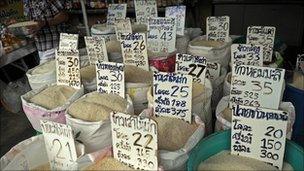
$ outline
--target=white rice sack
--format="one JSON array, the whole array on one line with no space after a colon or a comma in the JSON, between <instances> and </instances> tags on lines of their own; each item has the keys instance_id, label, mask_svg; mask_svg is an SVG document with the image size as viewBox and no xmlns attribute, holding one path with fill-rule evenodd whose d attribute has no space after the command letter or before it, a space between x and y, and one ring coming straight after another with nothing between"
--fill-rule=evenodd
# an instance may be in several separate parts
<instances>
[{"instance_id":1,"label":"white rice sack","mask_svg":"<svg viewBox=\"0 0 304 171\"><path fill-rule=\"evenodd\" d=\"M223 96L227 96L230 95L231 81L232 72L229 72L226 76L224 81L223 88Z\"/></svg>"},{"instance_id":2,"label":"white rice sack","mask_svg":"<svg viewBox=\"0 0 304 171\"><path fill-rule=\"evenodd\" d=\"M80 69L80 72L82 83L84 87L86 93L95 91L97 90L96 73L96 69L95 65L88 65L90 66L86 66Z\"/></svg>"},{"instance_id":3,"label":"white rice sack","mask_svg":"<svg viewBox=\"0 0 304 171\"><path fill-rule=\"evenodd\" d=\"M68 125L70 125L77 136L76 139L80 141L84 144L86 148L86 152L89 153L102 149L112 144L111 131L111 126L109 116L112 111L116 111L125 113L133 115L134 111L133 106L131 98L127 94L126 99L124 99L117 95L111 94L100 94L97 92L93 92L83 96L72 104L66 111L66 120Z\"/></svg>"},{"instance_id":4,"label":"white rice sack","mask_svg":"<svg viewBox=\"0 0 304 171\"><path fill-rule=\"evenodd\" d=\"M229 109L229 96L224 96L220 101L216 109L216 113L217 123L215 129L216 131L223 130L231 129L232 111L233 110ZM279 108L279 110L282 110L288 112L289 114L288 122L287 127L287 133L286 138L290 139L292 135L292 130L295 119L295 109L292 103L288 102L281 102Z\"/></svg>"},{"instance_id":5,"label":"white rice sack","mask_svg":"<svg viewBox=\"0 0 304 171\"><path fill-rule=\"evenodd\" d=\"M227 74L227 70L226 69L222 67L221 69L220 76L217 78L213 80L211 80L212 85L213 89L212 96L212 101L211 105L212 111L215 111L217 105L220 100L223 96L223 87L226 75Z\"/></svg>"}]
</instances>

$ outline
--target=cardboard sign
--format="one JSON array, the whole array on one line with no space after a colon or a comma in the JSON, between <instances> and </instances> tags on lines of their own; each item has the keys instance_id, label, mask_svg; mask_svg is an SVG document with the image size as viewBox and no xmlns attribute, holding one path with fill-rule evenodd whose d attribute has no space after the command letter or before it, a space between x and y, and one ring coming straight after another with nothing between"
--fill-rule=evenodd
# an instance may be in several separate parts
<instances>
[{"instance_id":1,"label":"cardboard sign","mask_svg":"<svg viewBox=\"0 0 304 171\"><path fill-rule=\"evenodd\" d=\"M85 36L84 39L85 39L86 49L89 57L90 63L91 65L95 65L98 60L104 61L108 61L108 57L106 47L105 40L101 37L89 37Z\"/></svg>"},{"instance_id":2,"label":"cardboard sign","mask_svg":"<svg viewBox=\"0 0 304 171\"><path fill-rule=\"evenodd\" d=\"M201 83L204 84L206 69L207 66L205 57L196 56L185 54L178 54L180 53L176 54L176 60L175 71L176 73L187 74L193 76L193 82Z\"/></svg>"},{"instance_id":3,"label":"cardboard sign","mask_svg":"<svg viewBox=\"0 0 304 171\"><path fill-rule=\"evenodd\" d=\"M49 121L41 120L40 121L42 131L44 138L46 149L48 156L49 161L51 168L51 170L75 170L77 169L77 165L76 161L77 159L77 155L72 130L70 126L62 124Z\"/></svg>"},{"instance_id":4,"label":"cardboard sign","mask_svg":"<svg viewBox=\"0 0 304 171\"><path fill-rule=\"evenodd\" d=\"M115 24L115 20L118 19L124 19L126 18L127 8L127 4L109 4L108 8L107 21L107 25L110 26L114 26Z\"/></svg>"},{"instance_id":5,"label":"cardboard sign","mask_svg":"<svg viewBox=\"0 0 304 171\"><path fill-rule=\"evenodd\" d=\"M239 66L234 66L232 70L231 84L230 97L230 108L234 104L257 107L262 107L272 109L278 109L282 98L283 84L284 80L285 70L283 69L275 68L261 67L245 65Z\"/></svg>"},{"instance_id":6,"label":"cardboard sign","mask_svg":"<svg viewBox=\"0 0 304 171\"><path fill-rule=\"evenodd\" d=\"M172 6L170 7L166 7L166 11L165 16L167 17L171 17L176 18L176 34L180 35L184 35L185 24L186 12L186 6Z\"/></svg>"},{"instance_id":7,"label":"cardboard sign","mask_svg":"<svg viewBox=\"0 0 304 171\"><path fill-rule=\"evenodd\" d=\"M206 32L207 40L218 41L224 42L228 42L229 40L230 19L230 17L228 16L221 16L217 17L211 16L213 17L207 17L206 22Z\"/></svg>"},{"instance_id":8,"label":"cardboard sign","mask_svg":"<svg viewBox=\"0 0 304 171\"><path fill-rule=\"evenodd\" d=\"M134 0L135 9L136 17L136 22L139 24L144 24L148 25L148 19L151 18L158 17L157 3L156 0Z\"/></svg>"},{"instance_id":9,"label":"cardboard sign","mask_svg":"<svg viewBox=\"0 0 304 171\"><path fill-rule=\"evenodd\" d=\"M237 65L246 65L259 66L263 66L263 47L262 45L258 45L236 44L232 44L231 47L231 63Z\"/></svg>"},{"instance_id":10,"label":"cardboard sign","mask_svg":"<svg viewBox=\"0 0 304 171\"><path fill-rule=\"evenodd\" d=\"M144 33L131 33L127 34L122 34L121 39L121 44L122 54L124 62L124 64L133 65L143 69L149 71L148 55L147 53L146 34Z\"/></svg>"},{"instance_id":11,"label":"cardboard sign","mask_svg":"<svg viewBox=\"0 0 304 171\"><path fill-rule=\"evenodd\" d=\"M263 45L263 61L267 62L271 62L272 60L272 58L274 43L276 29L275 27L261 26L251 26L247 28L247 41L246 39L247 44Z\"/></svg>"},{"instance_id":12,"label":"cardboard sign","mask_svg":"<svg viewBox=\"0 0 304 171\"><path fill-rule=\"evenodd\" d=\"M297 58L296 69L296 71L299 71L303 73L304 75L304 54L299 54Z\"/></svg>"},{"instance_id":13,"label":"cardboard sign","mask_svg":"<svg viewBox=\"0 0 304 171\"><path fill-rule=\"evenodd\" d=\"M125 18L127 19L116 19L115 24L115 29L117 40L121 40L121 35L124 33L132 33L132 29L131 25L130 18Z\"/></svg>"},{"instance_id":14,"label":"cardboard sign","mask_svg":"<svg viewBox=\"0 0 304 171\"><path fill-rule=\"evenodd\" d=\"M56 49L56 66L57 84L60 85L66 85L74 88L79 89L81 88L80 69L79 53L78 50L74 51L57 51Z\"/></svg>"},{"instance_id":15,"label":"cardboard sign","mask_svg":"<svg viewBox=\"0 0 304 171\"><path fill-rule=\"evenodd\" d=\"M134 169L141 170L158 170L157 149L158 151L157 127L157 123L150 118L135 116L137 115L129 115L121 113L112 113L110 118L111 122L111 126L113 147L114 158L123 163Z\"/></svg>"},{"instance_id":16,"label":"cardboard sign","mask_svg":"<svg viewBox=\"0 0 304 171\"><path fill-rule=\"evenodd\" d=\"M148 49L152 51L153 52L159 52L170 53L174 51L175 51L176 35L176 29L175 18L169 18L160 17L156 18L150 18L149 21L148 30L149 30L147 39L148 43Z\"/></svg>"},{"instance_id":17,"label":"cardboard sign","mask_svg":"<svg viewBox=\"0 0 304 171\"><path fill-rule=\"evenodd\" d=\"M286 134L288 118L289 114L283 111L260 108L250 107L248 106L234 105L232 109L233 110L231 128L231 153L237 155L254 158L268 163L280 169L282 169L284 154L286 138Z\"/></svg>"},{"instance_id":18,"label":"cardboard sign","mask_svg":"<svg viewBox=\"0 0 304 171\"><path fill-rule=\"evenodd\" d=\"M108 93L116 94L124 98L125 98L125 86L124 69L124 65L120 63L108 62L98 61L96 64L96 69L97 75L96 73L97 81L97 91L101 93Z\"/></svg>"},{"instance_id":19,"label":"cardboard sign","mask_svg":"<svg viewBox=\"0 0 304 171\"><path fill-rule=\"evenodd\" d=\"M72 34L64 33L60 33L59 50L60 51L65 51L78 50L78 34Z\"/></svg>"},{"instance_id":20,"label":"cardboard sign","mask_svg":"<svg viewBox=\"0 0 304 171\"><path fill-rule=\"evenodd\" d=\"M211 81L215 80L216 79L220 76L221 69L221 65L218 63L207 62L206 78L210 80Z\"/></svg>"},{"instance_id":21,"label":"cardboard sign","mask_svg":"<svg viewBox=\"0 0 304 171\"><path fill-rule=\"evenodd\" d=\"M192 80L193 80L192 76L188 75L173 73L155 72L153 79L153 90L154 112L155 116L164 116L176 118L181 119L191 124L192 106Z\"/></svg>"}]
</instances>

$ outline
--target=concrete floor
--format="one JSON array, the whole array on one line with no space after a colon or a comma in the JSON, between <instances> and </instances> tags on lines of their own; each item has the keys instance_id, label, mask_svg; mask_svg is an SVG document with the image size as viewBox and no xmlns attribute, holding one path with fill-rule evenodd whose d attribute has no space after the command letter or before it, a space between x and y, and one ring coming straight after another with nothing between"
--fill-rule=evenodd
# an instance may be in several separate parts
<instances>
[{"instance_id":1,"label":"concrete floor","mask_svg":"<svg viewBox=\"0 0 304 171\"><path fill-rule=\"evenodd\" d=\"M0 156L2 156L7 152L15 145L24 140L35 135L37 133L36 132L32 127L30 123L24 113L20 113L16 114L6 111L3 107L0 107L1 126L0 143Z\"/></svg>"}]
</instances>

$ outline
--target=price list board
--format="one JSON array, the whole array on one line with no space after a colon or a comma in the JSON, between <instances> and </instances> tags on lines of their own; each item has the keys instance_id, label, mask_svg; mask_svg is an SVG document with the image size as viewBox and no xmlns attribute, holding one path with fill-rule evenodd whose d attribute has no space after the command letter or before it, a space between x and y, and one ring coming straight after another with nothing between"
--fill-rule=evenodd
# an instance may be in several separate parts
<instances>
[{"instance_id":1,"label":"price list board","mask_svg":"<svg viewBox=\"0 0 304 171\"><path fill-rule=\"evenodd\" d=\"M211 17L207 17L206 22L206 32L207 40L218 41L224 42L228 42L229 40L230 19L230 17L228 16L219 16L215 17L213 16Z\"/></svg>"},{"instance_id":2,"label":"price list board","mask_svg":"<svg viewBox=\"0 0 304 171\"><path fill-rule=\"evenodd\" d=\"M86 49L89 57L90 63L91 65L95 65L98 60L104 61L108 61L108 57L106 47L105 40L101 37L86 37L88 36L84 37L86 46Z\"/></svg>"},{"instance_id":3,"label":"price list board","mask_svg":"<svg viewBox=\"0 0 304 171\"><path fill-rule=\"evenodd\" d=\"M157 4L156 0L134 0L135 9L136 17L136 22L139 24L144 24L148 25L148 20L149 18L153 18L158 16Z\"/></svg>"},{"instance_id":4,"label":"price list board","mask_svg":"<svg viewBox=\"0 0 304 171\"><path fill-rule=\"evenodd\" d=\"M78 34L72 34L64 33L60 33L59 50L60 51L74 51L78 50L78 36L79 38Z\"/></svg>"},{"instance_id":5,"label":"price list board","mask_svg":"<svg viewBox=\"0 0 304 171\"><path fill-rule=\"evenodd\" d=\"M261 45L256 45L250 44L252 45L244 44L232 44L231 49L231 63L235 65L246 65L259 66L263 66L263 46Z\"/></svg>"},{"instance_id":6,"label":"price list board","mask_svg":"<svg viewBox=\"0 0 304 171\"><path fill-rule=\"evenodd\" d=\"M109 26L113 26L113 28L115 24L115 20L118 19L124 19L126 18L127 8L127 4L109 4L108 8L107 19L107 25Z\"/></svg>"},{"instance_id":7,"label":"price list board","mask_svg":"<svg viewBox=\"0 0 304 171\"><path fill-rule=\"evenodd\" d=\"M122 113L112 113L110 117L111 122L111 126L113 147L114 158L123 163L134 169L141 170L158 170L158 156L157 149L158 151L157 127L157 123L150 118L142 117L134 115L130 115ZM146 126L139 126L144 125Z\"/></svg>"},{"instance_id":8,"label":"price list board","mask_svg":"<svg viewBox=\"0 0 304 171\"><path fill-rule=\"evenodd\" d=\"M176 18L176 34L179 35L184 35L185 24L186 12L186 6L172 6L170 7L166 7L166 11L165 16L167 17L171 17Z\"/></svg>"},{"instance_id":9,"label":"price list board","mask_svg":"<svg viewBox=\"0 0 304 171\"><path fill-rule=\"evenodd\" d=\"M281 170L283 162L286 139L286 134L288 118L289 114L283 111L261 108L252 107L239 105L234 105L232 109L231 142L231 153L235 155L239 155L256 159L266 162L276 167Z\"/></svg>"}]
</instances>

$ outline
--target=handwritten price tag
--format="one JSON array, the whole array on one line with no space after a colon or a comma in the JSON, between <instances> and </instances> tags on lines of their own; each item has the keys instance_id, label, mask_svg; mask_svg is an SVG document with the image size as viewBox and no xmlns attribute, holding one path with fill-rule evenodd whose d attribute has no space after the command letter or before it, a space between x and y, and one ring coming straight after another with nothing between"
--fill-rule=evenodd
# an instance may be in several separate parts
<instances>
[{"instance_id":1,"label":"handwritten price tag","mask_svg":"<svg viewBox=\"0 0 304 171\"><path fill-rule=\"evenodd\" d=\"M121 40L121 35L124 33L132 33L132 29L131 25L130 18L125 18L127 19L116 19L115 24L115 28L117 39L117 40Z\"/></svg>"},{"instance_id":2,"label":"handwritten price tag","mask_svg":"<svg viewBox=\"0 0 304 171\"><path fill-rule=\"evenodd\" d=\"M228 42L229 40L229 35L230 21L230 17L228 16L220 16L218 17L207 17L206 24L206 32L207 40L220 41L224 42Z\"/></svg>"},{"instance_id":3,"label":"handwritten price tag","mask_svg":"<svg viewBox=\"0 0 304 171\"><path fill-rule=\"evenodd\" d=\"M157 126L156 122L149 118L141 117L133 115L129 115L121 113L111 113L111 126L112 134L113 148L114 158L134 169L141 170L158 170L157 149L158 149L157 138ZM146 125L141 127L135 125L142 125Z\"/></svg>"},{"instance_id":4,"label":"handwritten price tag","mask_svg":"<svg viewBox=\"0 0 304 171\"><path fill-rule=\"evenodd\" d=\"M188 75L172 73L157 72L159 73L154 73L153 82L153 88L154 112L156 116L163 116L172 117L176 118L181 119L191 124L192 106L192 80L193 80L192 76Z\"/></svg>"},{"instance_id":5,"label":"handwritten price tag","mask_svg":"<svg viewBox=\"0 0 304 171\"><path fill-rule=\"evenodd\" d=\"M61 51L65 51L78 50L78 34L72 34L64 33L60 33L59 50Z\"/></svg>"},{"instance_id":6,"label":"handwritten price tag","mask_svg":"<svg viewBox=\"0 0 304 171\"><path fill-rule=\"evenodd\" d=\"M263 45L263 61L267 62L271 62L272 60L273 49L274 45L275 33L276 29L275 27L261 26L251 26L247 28L247 41L246 39L247 44Z\"/></svg>"},{"instance_id":7,"label":"handwritten price tag","mask_svg":"<svg viewBox=\"0 0 304 171\"><path fill-rule=\"evenodd\" d=\"M98 61L96 64L96 69L97 75L96 73L97 79L97 91L101 93L108 93L117 94L122 97L125 98L125 90L124 65L120 63Z\"/></svg>"},{"instance_id":8,"label":"handwritten price tag","mask_svg":"<svg viewBox=\"0 0 304 171\"><path fill-rule=\"evenodd\" d=\"M149 21L148 30L149 30L147 39L148 45L148 49L154 52L160 52L171 53L171 52L175 51L176 35L176 29L175 18L169 18L159 17L157 18L150 18Z\"/></svg>"},{"instance_id":9,"label":"handwritten price tag","mask_svg":"<svg viewBox=\"0 0 304 171\"><path fill-rule=\"evenodd\" d=\"M222 66L218 63L207 62L206 78L212 81L216 79L220 76L221 67Z\"/></svg>"},{"instance_id":10,"label":"handwritten price tag","mask_svg":"<svg viewBox=\"0 0 304 171\"><path fill-rule=\"evenodd\" d=\"M260 108L251 107L247 106L235 105L232 109L233 113L232 117L231 134L231 153L237 155L254 158L268 163L280 169L282 169L285 148L286 136L287 125L288 119L289 114L283 111Z\"/></svg>"},{"instance_id":11,"label":"handwritten price tag","mask_svg":"<svg viewBox=\"0 0 304 171\"><path fill-rule=\"evenodd\" d=\"M149 18L153 18L158 16L157 4L156 0L144 0L146 1L140 0L134 0L135 9L136 17L136 22L139 24L144 24L148 25L148 20Z\"/></svg>"},{"instance_id":12,"label":"handwritten price tag","mask_svg":"<svg viewBox=\"0 0 304 171\"><path fill-rule=\"evenodd\" d=\"M40 122L47 152L49 161L51 168L51 170L75 170L77 169L77 165L76 161L77 159L77 155L72 130L70 126L53 122L49 121L41 120Z\"/></svg>"},{"instance_id":13,"label":"handwritten price tag","mask_svg":"<svg viewBox=\"0 0 304 171\"><path fill-rule=\"evenodd\" d=\"M108 57L106 48L105 41L102 37L84 37L86 46L86 49L90 60L90 64L93 65L95 65L98 60L107 61L108 61Z\"/></svg>"},{"instance_id":14,"label":"handwritten price tag","mask_svg":"<svg viewBox=\"0 0 304 171\"><path fill-rule=\"evenodd\" d=\"M302 72L304 75L304 54L299 54L297 58L296 66L296 70Z\"/></svg>"},{"instance_id":15,"label":"handwritten price tag","mask_svg":"<svg viewBox=\"0 0 304 171\"><path fill-rule=\"evenodd\" d=\"M206 63L206 58L204 57L196 56L185 54L178 54L180 53L176 54L176 60L175 71L176 73L187 74L193 76L193 82L196 82L204 84L206 69L207 64Z\"/></svg>"},{"instance_id":16,"label":"handwritten price tag","mask_svg":"<svg viewBox=\"0 0 304 171\"><path fill-rule=\"evenodd\" d=\"M170 7L166 7L166 11L165 16L167 17L171 17L176 18L176 34L180 35L184 35L185 22L186 12L186 6L172 6Z\"/></svg>"},{"instance_id":17,"label":"handwritten price tag","mask_svg":"<svg viewBox=\"0 0 304 171\"><path fill-rule=\"evenodd\" d=\"M231 60L232 64L239 65L246 65L259 66L263 66L263 46L261 45L256 45L238 44L233 44L231 47Z\"/></svg>"},{"instance_id":18,"label":"handwritten price tag","mask_svg":"<svg viewBox=\"0 0 304 171\"><path fill-rule=\"evenodd\" d=\"M107 25L110 26L114 26L115 24L115 20L118 19L124 19L126 18L127 8L127 4L109 4L108 8L107 21Z\"/></svg>"},{"instance_id":19,"label":"handwritten price tag","mask_svg":"<svg viewBox=\"0 0 304 171\"><path fill-rule=\"evenodd\" d=\"M128 34L122 34L121 39L121 43L122 55L124 60L124 64L127 64L136 66L145 70L149 71L149 67L147 51L146 37L145 33L130 33Z\"/></svg>"},{"instance_id":20,"label":"handwritten price tag","mask_svg":"<svg viewBox=\"0 0 304 171\"><path fill-rule=\"evenodd\" d=\"M57 84L60 85L66 85L80 90L81 86L80 71L79 54L78 50L74 51L57 51L56 49L56 66Z\"/></svg>"},{"instance_id":21,"label":"handwritten price tag","mask_svg":"<svg viewBox=\"0 0 304 171\"><path fill-rule=\"evenodd\" d=\"M261 67L245 65L239 66L234 66L232 70L231 86L230 95L230 107L235 104L257 107L262 107L272 109L278 109L282 98L283 84L284 80L285 70L283 69L278 69L265 67Z\"/></svg>"}]
</instances>

